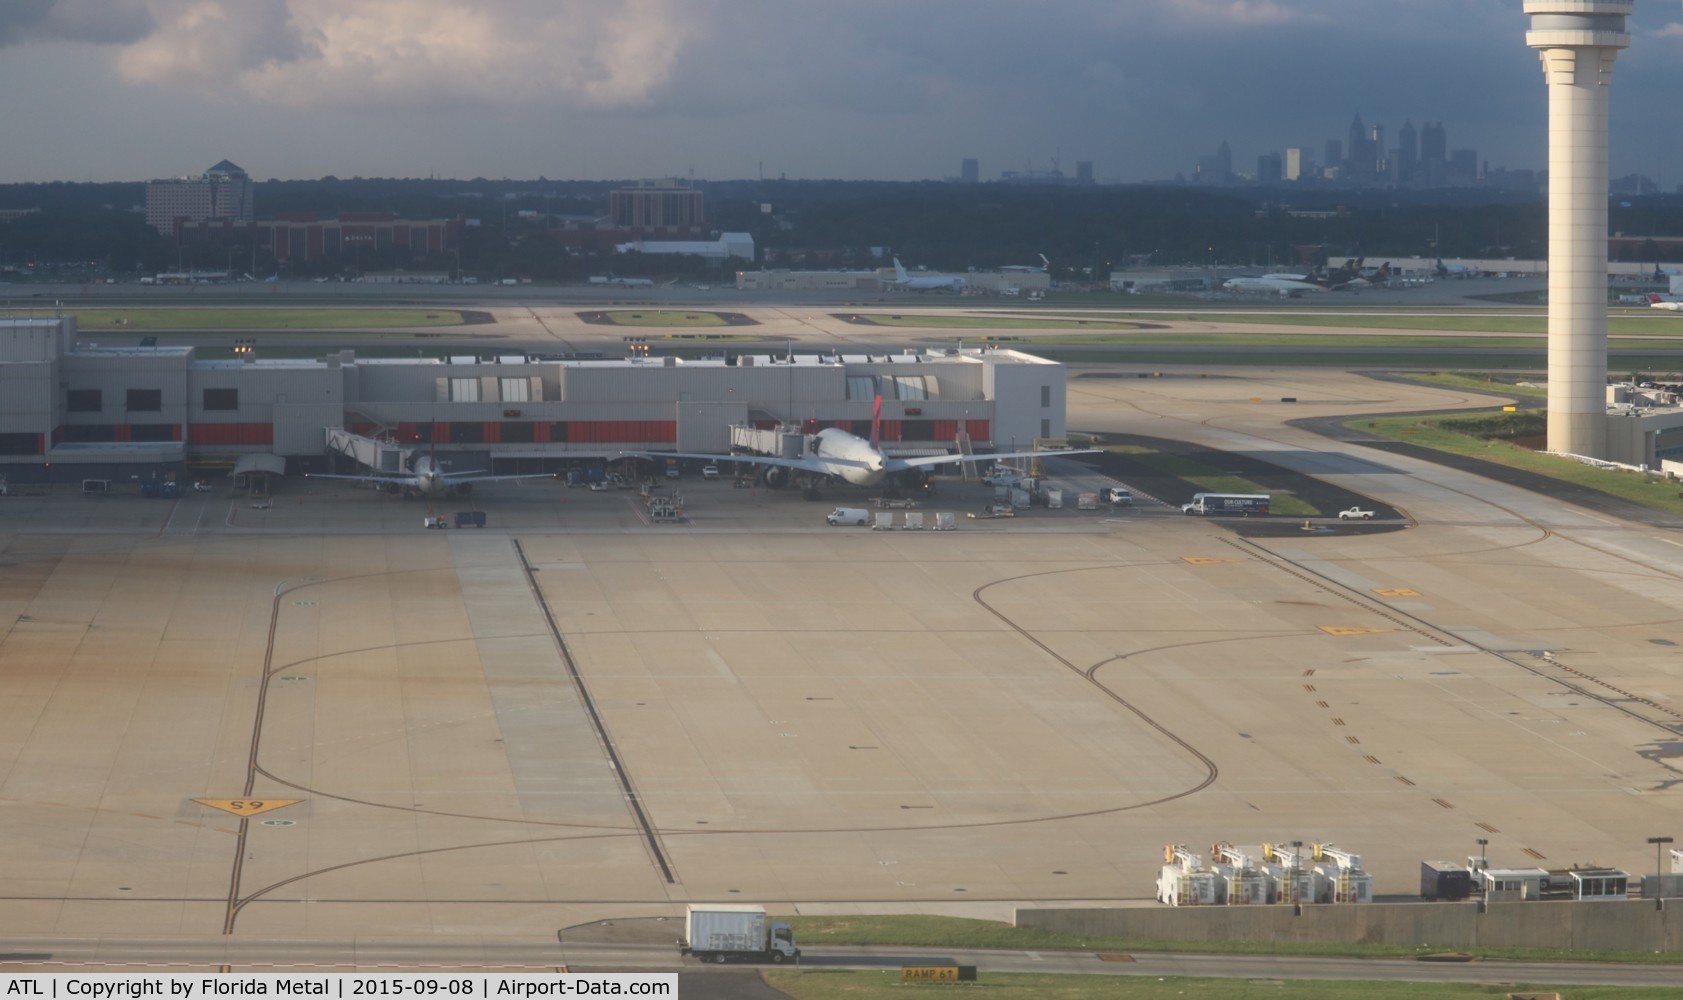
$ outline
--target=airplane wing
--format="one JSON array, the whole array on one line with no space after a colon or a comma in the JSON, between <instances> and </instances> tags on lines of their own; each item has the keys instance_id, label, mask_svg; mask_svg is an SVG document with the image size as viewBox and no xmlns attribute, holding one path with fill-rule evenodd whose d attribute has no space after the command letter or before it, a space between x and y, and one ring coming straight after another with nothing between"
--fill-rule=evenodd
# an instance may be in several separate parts
<instances>
[{"instance_id":1,"label":"airplane wing","mask_svg":"<svg viewBox=\"0 0 1683 1000\"><path fill-rule=\"evenodd\" d=\"M1041 451L963 455L953 454L888 460L885 467L890 471L906 468L918 468L951 463L988 461L1000 459L1064 457L1066 456L1101 453L1102 449L1082 449L1076 450Z\"/></svg>"},{"instance_id":2,"label":"airplane wing","mask_svg":"<svg viewBox=\"0 0 1683 1000\"><path fill-rule=\"evenodd\" d=\"M823 474L830 472L836 465L870 470L874 467L866 463L845 459L821 456L799 459L788 459L746 454L725 454L624 451L620 455L652 459L675 458L702 459L717 462L739 462L788 468Z\"/></svg>"},{"instance_id":3,"label":"airplane wing","mask_svg":"<svg viewBox=\"0 0 1683 1000\"><path fill-rule=\"evenodd\" d=\"M467 473L446 473L443 478L446 483L452 485L466 483L491 482L530 479L557 479L558 475L552 473L532 474L493 475L476 472Z\"/></svg>"},{"instance_id":4,"label":"airplane wing","mask_svg":"<svg viewBox=\"0 0 1683 1000\"><path fill-rule=\"evenodd\" d=\"M389 475L353 475L305 473L304 478L327 479L372 482L413 486L419 482L416 476L407 474Z\"/></svg>"}]
</instances>

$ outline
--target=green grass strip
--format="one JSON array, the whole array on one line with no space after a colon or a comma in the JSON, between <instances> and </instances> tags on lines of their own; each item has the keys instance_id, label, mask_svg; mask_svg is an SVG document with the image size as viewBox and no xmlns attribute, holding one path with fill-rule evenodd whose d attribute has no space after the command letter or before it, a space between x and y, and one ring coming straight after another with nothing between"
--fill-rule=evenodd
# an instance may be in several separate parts
<instances>
[{"instance_id":1,"label":"green grass strip","mask_svg":"<svg viewBox=\"0 0 1683 1000\"><path fill-rule=\"evenodd\" d=\"M762 974L767 984L799 1000L875 1000L887 998L970 996L973 989L991 1000L1253 1000L1260 997L1287 1000L1502 1000L1517 992L1554 994L1576 1000L1680 1000L1683 988L1510 984L1438 983L1322 980L1229 979L1086 974L979 973L975 983L902 983L900 970L766 969Z\"/></svg>"},{"instance_id":2,"label":"green grass strip","mask_svg":"<svg viewBox=\"0 0 1683 1000\"><path fill-rule=\"evenodd\" d=\"M1230 325L1239 324L1277 325L1482 333L1502 333L1547 335L1547 317L1541 313L1534 315L1503 314L1486 316L1461 314L1423 313L1413 315L1346 313L1273 313L1216 311L1184 313L1102 313L1094 317L1145 322L1195 322ZM1615 315L1609 318L1609 334L1672 336L1683 332L1671 328L1680 325L1673 315Z\"/></svg>"},{"instance_id":3,"label":"green grass strip","mask_svg":"<svg viewBox=\"0 0 1683 1000\"><path fill-rule=\"evenodd\" d=\"M1474 457L1502 465L1525 470L1606 493L1652 508L1676 514L1683 514L1683 501L1678 484L1657 475L1624 470L1597 469L1572 459L1549 455L1500 440L1486 440L1457 430L1457 418L1422 416L1363 418L1346 422L1350 428L1444 452Z\"/></svg>"},{"instance_id":4,"label":"green grass strip","mask_svg":"<svg viewBox=\"0 0 1683 1000\"><path fill-rule=\"evenodd\" d=\"M255 331L304 330L344 330L404 327L434 327L463 325L460 311L443 309L242 308L207 307L201 308L126 309L79 309L67 311L77 318L80 335L91 336L112 332L222 330Z\"/></svg>"},{"instance_id":5,"label":"green grass strip","mask_svg":"<svg viewBox=\"0 0 1683 1000\"><path fill-rule=\"evenodd\" d=\"M1487 374L1469 374L1445 372L1411 373L1400 375L1407 380L1449 388L1464 389L1516 397L1525 402L1546 400L1547 391L1545 387L1537 385L1520 386L1514 383L1495 379Z\"/></svg>"},{"instance_id":6,"label":"green grass strip","mask_svg":"<svg viewBox=\"0 0 1683 1000\"><path fill-rule=\"evenodd\" d=\"M801 946L837 945L1057 951L1062 950L1220 954L1280 954L1383 958L1410 958L1443 952L1445 947L1371 944L1341 944L1279 941L1227 942L1161 940L1066 934L1034 928L1020 928L1003 922L944 916L904 914L898 915L804 916L787 917ZM1529 948L1471 948L1455 950L1482 957L1534 961L1602 961L1642 964L1677 964L1681 956L1642 951L1607 951Z\"/></svg>"},{"instance_id":7,"label":"green grass strip","mask_svg":"<svg viewBox=\"0 0 1683 1000\"><path fill-rule=\"evenodd\" d=\"M631 327L691 327L695 328L718 327L727 325L727 321L716 313L707 311L663 310L615 310L607 311L602 314L615 325Z\"/></svg>"},{"instance_id":8,"label":"green grass strip","mask_svg":"<svg viewBox=\"0 0 1683 1000\"><path fill-rule=\"evenodd\" d=\"M1297 517L1313 517L1334 512L1323 512L1291 494L1268 489L1238 475L1220 471L1190 459L1133 445L1106 446L1104 450L1114 453L1123 454L1162 473L1192 483L1207 492L1251 494L1269 494L1272 498L1270 505L1270 514Z\"/></svg>"},{"instance_id":9,"label":"green grass strip","mask_svg":"<svg viewBox=\"0 0 1683 1000\"><path fill-rule=\"evenodd\" d=\"M1159 347L1234 346L1243 348L1296 347L1348 350L1479 350L1544 352L1547 346L1546 338L1519 336L1426 335L1404 334L1387 336L1340 333L1303 333L1165 332L1156 330L1137 333L1100 333L1084 336L1053 334L1021 338L1010 345L1033 351L1044 345L1069 346L1098 345L1153 346ZM1683 336L1672 338L1616 338L1608 342L1612 350L1683 350ZM953 342L975 338L950 338Z\"/></svg>"},{"instance_id":10,"label":"green grass strip","mask_svg":"<svg viewBox=\"0 0 1683 1000\"><path fill-rule=\"evenodd\" d=\"M978 316L965 314L947 315L917 314L872 314L857 314L855 318L882 327L925 329L1043 329L1054 328L1137 329L1141 324L1104 318L1086 318L1048 314L1020 317Z\"/></svg>"}]
</instances>

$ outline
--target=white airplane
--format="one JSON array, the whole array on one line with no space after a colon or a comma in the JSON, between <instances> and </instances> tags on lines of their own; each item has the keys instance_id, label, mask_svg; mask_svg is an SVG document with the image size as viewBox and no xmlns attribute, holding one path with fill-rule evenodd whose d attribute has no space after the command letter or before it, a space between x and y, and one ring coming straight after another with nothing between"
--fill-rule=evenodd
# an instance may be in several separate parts
<instances>
[{"instance_id":1,"label":"white airplane","mask_svg":"<svg viewBox=\"0 0 1683 1000\"><path fill-rule=\"evenodd\" d=\"M1229 279L1222 284L1223 289L1231 291L1276 293L1283 297L1294 297L1305 292L1327 292L1327 288L1294 275L1271 274L1260 277L1238 277Z\"/></svg>"},{"instance_id":2,"label":"white airplane","mask_svg":"<svg viewBox=\"0 0 1683 1000\"><path fill-rule=\"evenodd\" d=\"M621 452L622 455L654 459L677 458L704 459L719 462L740 462L766 466L765 480L768 487L779 489L790 486L796 473L837 478L854 485L872 488L892 476L902 485L912 488L922 485L928 468L945 464L1017 458L1097 454L1099 449L959 455L942 455L901 458L885 457L879 446L881 399L879 395L874 405L871 438L867 440L837 428L824 428L810 438L810 455L797 459L778 458L747 454L717 454L670 452Z\"/></svg>"},{"instance_id":3,"label":"white airplane","mask_svg":"<svg viewBox=\"0 0 1683 1000\"><path fill-rule=\"evenodd\" d=\"M893 260L896 276L893 286L900 289L920 292L933 291L951 291L955 293L962 292L967 286L966 278L959 276L936 275L911 277L896 256Z\"/></svg>"},{"instance_id":4,"label":"white airplane","mask_svg":"<svg viewBox=\"0 0 1683 1000\"><path fill-rule=\"evenodd\" d=\"M1663 296L1659 294L1650 294L1648 297L1651 308L1665 311L1678 312L1683 312L1683 302L1672 296Z\"/></svg>"},{"instance_id":5,"label":"white airplane","mask_svg":"<svg viewBox=\"0 0 1683 1000\"><path fill-rule=\"evenodd\" d=\"M611 279L610 283L623 287L652 287L655 282L651 279L646 278L624 277L618 277Z\"/></svg>"},{"instance_id":6,"label":"white airplane","mask_svg":"<svg viewBox=\"0 0 1683 1000\"><path fill-rule=\"evenodd\" d=\"M412 456L409 463L411 471L406 474L370 474L364 475L306 474L306 478L344 480L374 483L393 492L402 490L413 496L428 497L464 496L470 493L474 483L526 479L556 479L556 474L493 475L477 470L466 472L447 472L434 454Z\"/></svg>"},{"instance_id":7,"label":"white airplane","mask_svg":"<svg viewBox=\"0 0 1683 1000\"><path fill-rule=\"evenodd\" d=\"M1040 273L1049 272L1050 264L1049 259L1043 254L1039 254L1042 263L1038 265L1005 265L1000 267L1000 272L1013 273Z\"/></svg>"}]
</instances>

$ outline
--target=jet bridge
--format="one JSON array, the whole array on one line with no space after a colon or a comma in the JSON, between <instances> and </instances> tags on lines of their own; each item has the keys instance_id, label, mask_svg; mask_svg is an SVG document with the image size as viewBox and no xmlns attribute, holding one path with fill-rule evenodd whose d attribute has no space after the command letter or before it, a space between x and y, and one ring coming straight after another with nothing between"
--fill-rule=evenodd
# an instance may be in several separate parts
<instances>
[{"instance_id":1,"label":"jet bridge","mask_svg":"<svg viewBox=\"0 0 1683 1000\"><path fill-rule=\"evenodd\" d=\"M340 428L327 428L325 432L326 447L329 452L343 454L372 471L380 473L403 474L409 471L410 449L352 433Z\"/></svg>"}]
</instances>

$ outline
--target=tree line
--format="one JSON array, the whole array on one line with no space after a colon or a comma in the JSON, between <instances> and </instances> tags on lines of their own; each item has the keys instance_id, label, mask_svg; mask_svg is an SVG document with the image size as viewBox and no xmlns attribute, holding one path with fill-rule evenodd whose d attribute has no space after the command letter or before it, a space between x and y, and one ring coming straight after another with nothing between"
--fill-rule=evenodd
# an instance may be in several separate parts
<instances>
[{"instance_id":1,"label":"tree line","mask_svg":"<svg viewBox=\"0 0 1683 1000\"><path fill-rule=\"evenodd\" d=\"M753 234L761 259L775 266L876 267L891 253L910 265L950 271L1039 264L1042 253L1052 261L1055 277L1071 279L1133 265L1304 267L1331 256L1537 258L1547 256L1547 204L1541 198L1475 190L1298 192L1277 188L1219 191L1182 186L1074 186L774 180L703 183L710 229ZM260 218L299 213L388 212L405 219L464 218L477 220L451 252L418 258L401 249L362 250L354 260L329 258L290 264L288 274L313 277L359 270L460 270L476 276L565 281L606 273L704 277L710 266L698 258L610 256L568 248L555 231L605 225L612 182L330 178L257 182L255 196ZM79 266L111 274L146 273L185 267L272 271L275 261L247 245L203 245L158 233L143 222L144 184L0 184L0 208L36 209L0 227L0 268ZM1658 195L1610 201L1610 231L1650 236L1683 235L1683 195ZM1631 251L1659 264L1683 261L1683 251L1650 244Z\"/></svg>"}]
</instances>

